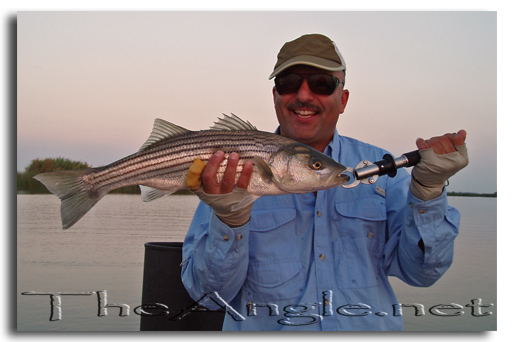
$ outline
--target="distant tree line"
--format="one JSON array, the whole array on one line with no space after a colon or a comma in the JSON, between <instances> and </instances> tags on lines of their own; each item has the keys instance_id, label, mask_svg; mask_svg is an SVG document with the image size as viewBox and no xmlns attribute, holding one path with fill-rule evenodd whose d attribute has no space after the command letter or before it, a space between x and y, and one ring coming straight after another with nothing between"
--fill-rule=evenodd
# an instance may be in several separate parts
<instances>
[{"instance_id":1,"label":"distant tree line","mask_svg":"<svg viewBox=\"0 0 514 342\"><path fill-rule=\"evenodd\" d=\"M90 168L91 166L85 162L75 161L60 157L56 158L35 159L26 167L24 172L17 172L17 192L32 194L46 194L50 193L43 184L32 177L40 173L64 170L69 170L85 168ZM121 188L111 191L111 193L116 193L137 194L141 192L138 185Z\"/></svg>"},{"instance_id":2,"label":"distant tree line","mask_svg":"<svg viewBox=\"0 0 514 342\"><path fill-rule=\"evenodd\" d=\"M496 198L497 196L497 192L491 193L480 193L462 192L448 192L448 196L452 196L469 197L492 197Z\"/></svg>"}]
</instances>

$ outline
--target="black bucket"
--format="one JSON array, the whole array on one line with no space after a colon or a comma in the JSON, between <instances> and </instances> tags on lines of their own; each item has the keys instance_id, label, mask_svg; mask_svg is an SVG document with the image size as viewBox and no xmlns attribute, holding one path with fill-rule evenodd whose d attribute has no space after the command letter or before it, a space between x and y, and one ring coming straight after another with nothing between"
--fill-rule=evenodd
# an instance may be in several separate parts
<instances>
[{"instance_id":1,"label":"black bucket","mask_svg":"<svg viewBox=\"0 0 514 342\"><path fill-rule=\"evenodd\" d=\"M188 294L181 281L182 242L150 242L145 244L145 254L142 297L140 331L218 331L222 330L224 315L224 310L210 311L197 305L195 301Z\"/></svg>"}]
</instances>

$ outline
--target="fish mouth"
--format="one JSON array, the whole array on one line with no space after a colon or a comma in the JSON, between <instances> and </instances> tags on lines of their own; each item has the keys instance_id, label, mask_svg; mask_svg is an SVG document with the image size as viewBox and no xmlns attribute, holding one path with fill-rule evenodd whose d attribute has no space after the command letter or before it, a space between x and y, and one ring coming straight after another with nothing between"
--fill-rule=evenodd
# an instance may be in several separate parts
<instances>
[{"instance_id":1,"label":"fish mouth","mask_svg":"<svg viewBox=\"0 0 514 342\"><path fill-rule=\"evenodd\" d=\"M339 170L336 175L336 178L340 184L344 184L348 183L351 179L349 171L345 168Z\"/></svg>"}]
</instances>

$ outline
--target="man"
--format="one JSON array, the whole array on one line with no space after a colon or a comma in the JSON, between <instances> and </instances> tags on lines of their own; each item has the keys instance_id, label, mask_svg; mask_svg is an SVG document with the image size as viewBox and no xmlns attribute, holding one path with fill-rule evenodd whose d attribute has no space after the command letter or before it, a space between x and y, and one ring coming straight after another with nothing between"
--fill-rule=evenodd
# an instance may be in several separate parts
<instances>
[{"instance_id":1,"label":"man","mask_svg":"<svg viewBox=\"0 0 514 342\"><path fill-rule=\"evenodd\" d=\"M459 212L447 205L445 185L448 178L466 165L465 130L415 142L422 153L422 161L414 167L412 179L402 168L395 178L382 176L372 185L360 185L351 189L338 188L301 195L267 196L237 212L227 211L239 191L247 186L252 169L251 163L245 163L242 175L234 188L237 154L231 154L222 182L216 183L216 171L224 157L222 151L214 154L203 171L201 178L203 187L197 194L202 198L184 243L182 276L185 287L193 298L200 299L205 306L215 309L228 303L223 330L402 330L402 319L398 312L397 301L387 276L395 276L414 286L429 286L439 279L452 263L454 240L458 232ZM279 127L277 133L295 139L323 152L344 165L354 166L363 160L379 160L387 151L338 134L336 124L349 99L349 91L344 88L346 65L335 44L325 36L315 34L303 36L283 46L270 79L275 77L273 96Z\"/></svg>"}]
</instances>

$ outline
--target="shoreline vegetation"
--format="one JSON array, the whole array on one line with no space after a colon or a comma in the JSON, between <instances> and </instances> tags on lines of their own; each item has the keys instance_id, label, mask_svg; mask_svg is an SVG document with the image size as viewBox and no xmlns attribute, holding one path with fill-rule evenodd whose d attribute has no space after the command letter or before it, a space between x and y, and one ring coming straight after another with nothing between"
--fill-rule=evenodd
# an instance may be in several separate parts
<instances>
[{"instance_id":1,"label":"shoreline vegetation","mask_svg":"<svg viewBox=\"0 0 514 342\"><path fill-rule=\"evenodd\" d=\"M40 173L64 170L69 170L93 167L86 163L78 161L74 161L64 158L59 157L57 158L35 159L26 167L24 172L17 172L17 194L50 194L50 193L45 186L32 177ZM497 192L491 193L454 192L448 192L448 196L475 197L497 197ZM110 194L140 194L140 189L138 185L125 187L111 191ZM192 192L185 190L174 193L173 195L184 195L193 194Z\"/></svg>"}]
</instances>

